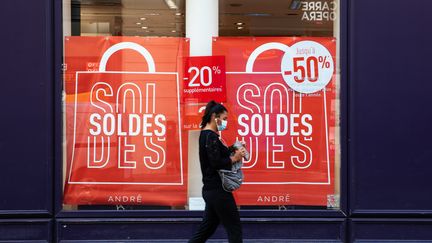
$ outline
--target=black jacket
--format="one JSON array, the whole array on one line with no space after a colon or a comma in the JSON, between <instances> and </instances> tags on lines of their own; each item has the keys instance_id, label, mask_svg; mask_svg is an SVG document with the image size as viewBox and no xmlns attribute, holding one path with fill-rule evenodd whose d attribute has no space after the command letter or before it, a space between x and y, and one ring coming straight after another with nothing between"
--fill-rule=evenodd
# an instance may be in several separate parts
<instances>
[{"instance_id":1,"label":"black jacket","mask_svg":"<svg viewBox=\"0 0 432 243\"><path fill-rule=\"evenodd\" d=\"M218 174L217 170L224 169L231 170L232 165L230 157L230 149L221 142L218 134L211 130L202 130L200 134L199 141L199 155L201 168L203 179L203 190L222 189L222 185L221 180Z\"/></svg>"}]
</instances>

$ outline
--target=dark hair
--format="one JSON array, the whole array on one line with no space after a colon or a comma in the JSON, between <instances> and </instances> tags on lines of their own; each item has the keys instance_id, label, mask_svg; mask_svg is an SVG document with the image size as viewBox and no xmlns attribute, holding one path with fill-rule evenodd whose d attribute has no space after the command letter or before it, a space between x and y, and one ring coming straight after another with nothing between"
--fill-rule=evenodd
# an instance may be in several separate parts
<instances>
[{"instance_id":1,"label":"dark hair","mask_svg":"<svg viewBox=\"0 0 432 243\"><path fill-rule=\"evenodd\" d=\"M200 126L202 128L203 128L207 125L206 124L210 122L211 117L214 112L217 117L220 113L227 112L227 110L223 105L212 100L206 106L205 112L202 118L202 120Z\"/></svg>"}]
</instances>

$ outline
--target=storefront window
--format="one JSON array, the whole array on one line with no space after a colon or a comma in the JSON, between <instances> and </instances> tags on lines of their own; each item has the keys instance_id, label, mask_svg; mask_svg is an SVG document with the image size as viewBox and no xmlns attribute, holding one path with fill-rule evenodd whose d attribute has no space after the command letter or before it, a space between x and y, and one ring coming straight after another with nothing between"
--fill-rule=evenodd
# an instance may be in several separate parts
<instances>
[{"instance_id":1,"label":"storefront window","mask_svg":"<svg viewBox=\"0 0 432 243\"><path fill-rule=\"evenodd\" d=\"M243 162L244 181L240 189L235 192L237 203L242 209L338 209L340 192L340 124L339 85L340 81L339 38L339 2L327 0L316 1L304 0L237 1L221 0L216 7L198 10L217 17L203 20L214 31L205 48L195 38L208 35L208 29L198 30L193 25L198 9L183 0L160 0L148 1L126 0L63 0L64 71L64 145L63 149L64 209L71 210L101 209L126 210L156 209L201 210L204 204L200 194L202 185L198 149L199 124L205 104L212 99L223 103L230 111L229 128L220 135L228 144L242 139L246 144L251 156Z\"/></svg>"}]
</instances>

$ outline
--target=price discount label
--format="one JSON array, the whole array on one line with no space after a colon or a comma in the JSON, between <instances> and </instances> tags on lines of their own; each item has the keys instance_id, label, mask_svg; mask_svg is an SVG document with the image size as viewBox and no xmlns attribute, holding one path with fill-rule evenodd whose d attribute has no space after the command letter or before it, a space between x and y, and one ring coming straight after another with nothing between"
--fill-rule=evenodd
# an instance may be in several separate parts
<instances>
[{"instance_id":1,"label":"price discount label","mask_svg":"<svg viewBox=\"0 0 432 243\"><path fill-rule=\"evenodd\" d=\"M315 41L300 41L290 47L290 51L285 53L282 59L281 68L284 81L294 90L301 93L313 93L323 89L331 80L334 70L334 62L332 56L326 47Z\"/></svg>"},{"instance_id":2,"label":"price discount label","mask_svg":"<svg viewBox=\"0 0 432 243\"><path fill-rule=\"evenodd\" d=\"M225 56L201 56L199 57L189 57L185 58L185 67L183 81L183 99L191 98L199 102L207 102L211 100L214 100L218 102L226 102L226 85L225 62Z\"/></svg>"}]
</instances>

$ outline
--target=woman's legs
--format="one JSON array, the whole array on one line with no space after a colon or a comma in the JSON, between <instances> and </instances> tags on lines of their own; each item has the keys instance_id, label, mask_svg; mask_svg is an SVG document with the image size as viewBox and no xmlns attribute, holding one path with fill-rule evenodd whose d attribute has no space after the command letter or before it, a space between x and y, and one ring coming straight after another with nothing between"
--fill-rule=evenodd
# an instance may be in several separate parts
<instances>
[{"instance_id":1,"label":"woman's legs","mask_svg":"<svg viewBox=\"0 0 432 243\"><path fill-rule=\"evenodd\" d=\"M214 233L217 228L219 224L219 219L216 213L212 207L207 203L207 199L205 199L206 201L206 205L204 213L203 219L198 229L191 239L190 238L189 243L203 243ZM208 197L203 195L205 197L204 198Z\"/></svg>"},{"instance_id":2,"label":"woman's legs","mask_svg":"<svg viewBox=\"0 0 432 243\"><path fill-rule=\"evenodd\" d=\"M231 243L242 243L242 231L240 219L239 214L235 200L232 194L224 191L214 190L210 191L203 191L203 196L206 202L206 206L204 214L203 220L197 231L188 243L204 243L215 231L220 221L222 223L227 232L229 241Z\"/></svg>"},{"instance_id":3,"label":"woman's legs","mask_svg":"<svg viewBox=\"0 0 432 243\"><path fill-rule=\"evenodd\" d=\"M239 213L237 207L235 200L232 194L227 192L221 191L218 197L214 202L213 206L222 224L227 231L228 237L230 243L243 243L242 236L242 230Z\"/></svg>"}]
</instances>

